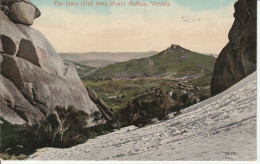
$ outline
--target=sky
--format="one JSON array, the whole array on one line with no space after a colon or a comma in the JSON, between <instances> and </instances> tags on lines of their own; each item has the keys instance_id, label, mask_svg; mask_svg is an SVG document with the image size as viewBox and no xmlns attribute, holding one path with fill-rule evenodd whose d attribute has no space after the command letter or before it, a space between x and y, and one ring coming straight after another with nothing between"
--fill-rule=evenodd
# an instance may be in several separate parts
<instances>
[{"instance_id":1,"label":"sky","mask_svg":"<svg viewBox=\"0 0 260 164\"><path fill-rule=\"evenodd\" d=\"M146 2L150 6L145 7L141 6L128 6L129 0L114 0L114 2L126 2L126 6L121 7L109 6L105 7L95 6L96 0L88 0L94 2L94 6L85 7L79 6L70 7L66 6L55 6L54 0L30 0L41 10L42 16L35 20L33 27L43 33L49 40L58 52L78 53L91 52L134 52L161 51L167 48L172 44L177 44L181 46L197 52L218 54L228 42L228 33L233 23L234 4L237 0L138 0L141 2ZM161 6L152 6L151 2L171 3L169 7ZM70 0L70 2L80 2L86 0ZM110 0L97 0L100 2L110 2ZM67 0L56 0L65 4ZM137 0L133 0L135 3Z\"/></svg>"}]
</instances>

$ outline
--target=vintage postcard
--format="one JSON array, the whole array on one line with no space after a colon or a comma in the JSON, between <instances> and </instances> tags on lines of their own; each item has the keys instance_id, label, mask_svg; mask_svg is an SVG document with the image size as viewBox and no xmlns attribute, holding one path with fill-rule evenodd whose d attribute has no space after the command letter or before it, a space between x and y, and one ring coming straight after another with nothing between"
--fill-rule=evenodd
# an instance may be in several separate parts
<instances>
[{"instance_id":1,"label":"vintage postcard","mask_svg":"<svg viewBox=\"0 0 260 164\"><path fill-rule=\"evenodd\" d=\"M257 92L257 0L251 0L0 0L0 127L1 136L0 159L5 160L39 160L128 161L257 161L257 140L256 136L257 110L256 96Z\"/></svg>"}]
</instances>

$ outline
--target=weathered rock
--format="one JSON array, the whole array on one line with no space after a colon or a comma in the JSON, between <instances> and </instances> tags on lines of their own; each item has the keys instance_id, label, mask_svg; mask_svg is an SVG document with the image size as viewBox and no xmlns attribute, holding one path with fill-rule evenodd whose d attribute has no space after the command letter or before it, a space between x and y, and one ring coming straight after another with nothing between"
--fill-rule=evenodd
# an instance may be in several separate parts
<instances>
[{"instance_id":1,"label":"weathered rock","mask_svg":"<svg viewBox=\"0 0 260 164\"><path fill-rule=\"evenodd\" d=\"M49 62L49 58L46 52L46 51L39 47L35 47L31 41L30 40L22 39L19 46L19 50L16 56L24 59L31 62L32 63L40 67L44 70L48 72L53 74L57 74L55 67L51 66Z\"/></svg>"},{"instance_id":2,"label":"weathered rock","mask_svg":"<svg viewBox=\"0 0 260 164\"><path fill-rule=\"evenodd\" d=\"M36 108L30 103L25 99L23 95L13 83L9 80L0 74L0 110L0 118L1 118L13 124L21 124L25 123L32 124L37 122L44 118L44 116L40 110Z\"/></svg>"},{"instance_id":3,"label":"weathered rock","mask_svg":"<svg viewBox=\"0 0 260 164\"><path fill-rule=\"evenodd\" d=\"M57 106L63 106L67 107L71 105L77 109L81 109L90 114L96 111L99 111L95 104L89 98L87 90L64 79L58 76L50 74L33 64L26 60L22 59L18 57L14 57L5 55L1 55L5 58L2 65L2 75L7 78L11 80L15 85L23 94L29 102L39 109L46 115ZM9 68L12 67L12 69Z\"/></svg>"},{"instance_id":4,"label":"weathered rock","mask_svg":"<svg viewBox=\"0 0 260 164\"><path fill-rule=\"evenodd\" d=\"M15 55L15 54L17 50L16 44L14 43L12 39L4 35L0 35L0 38L2 46L1 46L2 48L1 49L3 53L10 55Z\"/></svg>"},{"instance_id":5,"label":"weathered rock","mask_svg":"<svg viewBox=\"0 0 260 164\"><path fill-rule=\"evenodd\" d=\"M31 124L36 123L43 119L54 110L56 106L63 106L65 107L72 106L79 110L84 111L90 115L97 112L102 113L105 119L114 127L119 127L110 110L100 98L95 94L95 98L90 98L89 93L81 81L73 64L65 66L63 61L49 42L41 33L34 29L25 25L19 24L15 24L0 10L0 34L1 38L0 51L0 117L5 120L13 124L21 124L26 123Z\"/></svg>"},{"instance_id":6,"label":"weathered rock","mask_svg":"<svg viewBox=\"0 0 260 164\"><path fill-rule=\"evenodd\" d=\"M43 34L36 30L30 27L24 25L18 24L17 25L17 26L22 33L26 35L36 48L36 52L37 51L39 51L39 47L42 51L43 49L47 55L47 57L42 57L48 59L45 59L44 64L47 67L52 70L54 69L57 75L60 76L64 76L65 72L66 69L63 61L59 54L58 54L48 40ZM37 53L38 56L43 56L38 52ZM46 71L48 71L47 69Z\"/></svg>"},{"instance_id":7,"label":"weathered rock","mask_svg":"<svg viewBox=\"0 0 260 164\"><path fill-rule=\"evenodd\" d=\"M118 128L121 127L121 124L115 119L111 113L111 112L109 108L102 99L100 99L96 93L87 88L86 88L92 101L95 103L103 115L108 120L110 125L114 128Z\"/></svg>"},{"instance_id":8,"label":"weathered rock","mask_svg":"<svg viewBox=\"0 0 260 164\"><path fill-rule=\"evenodd\" d=\"M67 63L69 64L65 66L65 69L64 78L80 88L84 88L85 87L82 83L80 78L77 73L77 71L75 67L72 63Z\"/></svg>"},{"instance_id":9,"label":"weathered rock","mask_svg":"<svg viewBox=\"0 0 260 164\"><path fill-rule=\"evenodd\" d=\"M7 5L9 11L8 12L8 16L13 22L22 24L27 25L29 26L33 24L35 18L39 17L40 15L40 11L29 1L31 0L26 0L20 1L10 0Z\"/></svg>"},{"instance_id":10,"label":"weathered rock","mask_svg":"<svg viewBox=\"0 0 260 164\"><path fill-rule=\"evenodd\" d=\"M8 14L9 10L10 9L6 6L0 5L0 9L3 13Z\"/></svg>"},{"instance_id":11,"label":"weathered rock","mask_svg":"<svg viewBox=\"0 0 260 164\"><path fill-rule=\"evenodd\" d=\"M37 55L41 64L42 69L50 73L57 74L60 76L63 76L65 71L65 67L63 62L61 58L56 52L55 50L43 34L32 28L24 25L18 24L17 25L12 22L7 16L0 11L0 25L1 23L0 31L0 35L10 39L13 41L15 45L21 49L19 53L22 56L27 56L25 53L29 53L27 52L30 51L29 57L30 56L36 51ZM31 58L27 57L26 59L30 59ZM32 43L28 43L29 40ZM17 47L16 54L18 50L18 48Z\"/></svg>"},{"instance_id":12,"label":"weathered rock","mask_svg":"<svg viewBox=\"0 0 260 164\"><path fill-rule=\"evenodd\" d=\"M8 107L0 103L0 110L1 108L0 114L0 118L1 118L8 122L13 122L11 123L16 124L21 125L26 123L25 120L24 120L16 113L11 109ZM1 119L0 122L1 123L3 123Z\"/></svg>"},{"instance_id":13,"label":"weathered rock","mask_svg":"<svg viewBox=\"0 0 260 164\"><path fill-rule=\"evenodd\" d=\"M211 95L213 96L227 89L236 83L252 73L256 70L256 25L256 0L238 0L235 5L235 15L234 13L235 20L233 25L229 33L229 42L220 54L216 62L213 76L211 86Z\"/></svg>"},{"instance_id":14,"label":"weathered rock","mask_svg":"<svg viewBox=\"0 0 260 164\"><path fill-rule=\"evenodd\" d=\"M38 66L42 66L40 64L39 58L36 52L36 50L34 46L30 40L22 39L19 46L19 50L16 56L24 59L29 61L34 64Z\"/></svg>"},{"instance_id":15,"label":"weathered rock","mask_svg":"<svg viewBox=\"0 0 260 164\"><path fill-rule=\"evenodd\" d=\"M29 40L29 39L17 26L17 25L12 22L4 13L0 11L0 25L1 23L0 30L0 35L5 36L12 39L13 42L17 45L19 45L21 40L21 39L25 39ZM1 48L2 46L2 45L0 46ZM16 51L18 51L17 49Z\"/></svg>"},{"instance_id":16,"label":"weathered rock","mask_svg":"<svg viewBox=\"0 0 260 164\"><path fill-rule=\"evenodd\" d=\"M3 62L1 68L1 74L10 80L19 88L23 88L25 84L24 85L24 81L17 62L16 63L16 58L6 55L2 54L3 60Z\"/></svg>"},{"instance_id":17,"label":"weathered rock","mask_svg":"<svg viewBox=\"0 0 260 164\"><path fill-rule=\"evenodd\" d=\"M184 48L178 45L172 44L170 47L163 51L161 53L165 55L173 52L190 52L190 50Z\"/></svg>"}]
</instances>

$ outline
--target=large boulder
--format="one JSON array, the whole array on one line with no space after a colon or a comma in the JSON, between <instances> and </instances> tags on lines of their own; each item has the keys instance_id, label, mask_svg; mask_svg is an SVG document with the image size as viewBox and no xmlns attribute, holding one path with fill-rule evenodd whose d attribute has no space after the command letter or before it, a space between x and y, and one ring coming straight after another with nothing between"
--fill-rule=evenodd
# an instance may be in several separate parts
<instances>
[{"instance_id":1,"label":"large boulder","mask_svg":"<svg viewBox=\"0 0 260 164\"><path fill-rule=\"evenodd\" d=\"M33 24L35 18L38 18L41 14L37 7L32 4L30 0L18 0L20 1L14 0L1 0L3 4L3 7L5 7L5 10L8 10L8 12L6 12L8 16L13 22L30 26L31 25Z\"/></svg>"},{"instance_id":2,"label":"large boulder","mask_svg":"<svg viewBox=\"0 0 260 164\"><path fill-rule=\"evenodd\" d=\"M216 62L213 76L211 86L211 95L213 96L227 89L236 83L252 73L256 70L256 44L257 46L256 37L256 0L238 0L235 4L235 15L234 13L235 20L233 25L229 33L229 42L226 46L221 52Z\"/></svg>"},{"instance_id":3,"label":"large boulder","mask_svg":"<svg viewBox=\"0 0 260 164\"><path fill-rule=\"evenodd\" d=\"M39 62L38 66L39 65L46 71L50 73L60 75L58 76L63 76L65 72L65 66L60 56L56 52L52 45L49 42L44 35L39 32L31 27L20 24L15 24L2 12L0 12L0 24L1 22L0 35L2 44L1 46L4 54L12 55L21 57L31 61L33 60Z\"/></svg>"},{"instance_id":4,"label":"large boulder","mask_svg":"<svg viewBox=\"0 0 260 164\"><path fill-rule=\"evenodd\" d=\"M65 106L63 107L74 106L76 109L84 111L90 115L97 112L102 114L107 122L111 124L112 127L118 127L120 126L109 109L105 104L97 95L93 96L93 92L87 90L80 79L73 64L65 66L63 61L59 55L45 37L45 36L36 30L24 24L15 24L7 15L0 11L0 96L0 118L13 124L22 124L26 123L30 125L38 122L47 116L58 106ZM91 121L90 121L91 125L95 125Z\"/></svg>"},{"instance_id":5,"label":"large boulder","mask_svg":"<svg viewBox=\"0 0 260 164\"><path fill-rule=\"evenodd\" d=\"M41 68L26 60L18 57L14 57L6 55L1 55L4 57L1 72L3 76L12 81L15 85L23 94L29 102L42 111L45 116L50 113L50 109L54 109L56 106L73 106L77 109L83 110L89 114L94 112L99 111L95 104L90 100L87 90L83 87L79 85L75 85L70 81L58 76L49 73L41 69ZM12 67L12 69L9 68Z\"/></svg>"}]
</instances>

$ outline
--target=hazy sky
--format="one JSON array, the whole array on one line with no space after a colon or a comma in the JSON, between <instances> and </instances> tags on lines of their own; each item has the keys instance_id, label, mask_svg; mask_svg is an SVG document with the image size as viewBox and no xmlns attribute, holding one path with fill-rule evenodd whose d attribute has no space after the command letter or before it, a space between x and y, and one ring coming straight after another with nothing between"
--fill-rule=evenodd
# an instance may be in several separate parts
<instances>
[{"instance_id":1,"label":"hazy sky","mask_svg":"<svg viewBox=\"0 0 260 164\"><path fill-rule=\"evenodd\" d=\"M54 0L30 0L42 11L42 16L35 20L33 27L45 34L58 52L89 52L93 51L104 52L124 52L157 51L161 51L167 48L172 44L178 44L193 51L208 53L214 53L218 54L228 41L228 33L234 20L233 16L234 10L234 4L237 0L138 0L145 1L150 5L147 7L116 7L100 7L96 6L90 7L59 7L54 5ZM171 7L152 7L150 1L163 2L171 2ZM129 0L115 0L115 2L129 2ZM84 0L71 0L71 2L80 2ZM69 0L59 0L59 2L65 2ZM98 0L109 2L109 0Z\"/></svg>"}]
</instances>

